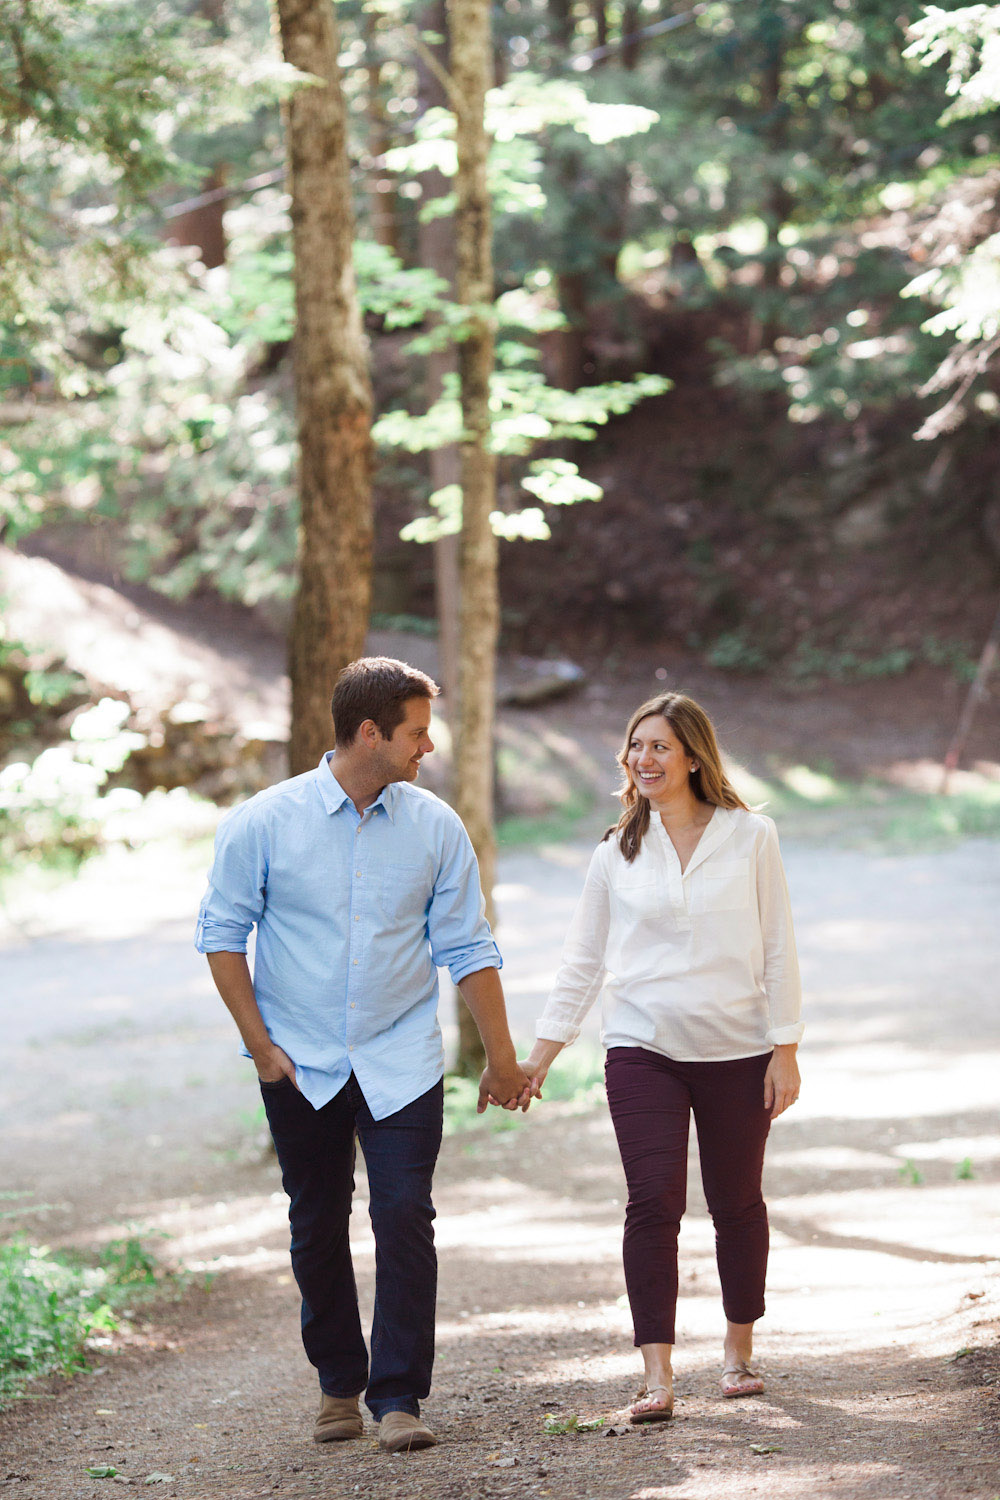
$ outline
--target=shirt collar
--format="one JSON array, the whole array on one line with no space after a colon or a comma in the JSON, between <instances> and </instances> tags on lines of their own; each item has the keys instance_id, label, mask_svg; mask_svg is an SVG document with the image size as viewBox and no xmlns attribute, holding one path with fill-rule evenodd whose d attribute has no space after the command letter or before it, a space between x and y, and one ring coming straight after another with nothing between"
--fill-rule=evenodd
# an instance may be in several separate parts
<instances>
[{"instance_id":1,"label":"shirt collar","mask_svg":"<svg viewBox=\"0 0 1000 1500\"><path fill-rule=\"evenodd\" d=\"M343 805L351 800L334 775L330 763L333 752L328 751L323 754L315 773L317 784L327 813L332 814L340 810ZM381 806L392 821L394 816L395 800L397 793L394 783L389 783L383 788L371 807Z\"/></svg>"},{"instance_id":2,"label":"shirt collar","mask_svg":"<svg viewBox=\"0 0 1000 1500\"><path fill-rule=\"evenodd\" d=\"M684 872L686 876L720 847L734 831L735 821L732 810L716 805L711 819L698 843Z\"/></svg>"},{"instance_id":3,"label":"shirt collar","mask_svg":"<svg viewBox=\"0 0 1000 1500\"><path fill-rule=\"evenodd\" d=\"M711 818L700 838L684 871L685 878L699 865L721 846L733 832L735 827L735 818L732 810L716 805ZM650 825L656 829L660 837L669 842L669 837L658 815L653 814Z\"/></svg>"}]
</instances>

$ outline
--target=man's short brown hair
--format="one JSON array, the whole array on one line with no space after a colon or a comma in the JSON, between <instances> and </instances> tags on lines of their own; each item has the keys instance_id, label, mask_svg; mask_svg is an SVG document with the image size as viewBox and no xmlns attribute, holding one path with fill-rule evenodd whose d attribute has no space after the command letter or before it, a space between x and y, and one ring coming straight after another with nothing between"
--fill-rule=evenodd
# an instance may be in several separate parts
<instances>
[{"instance_id":1,"label":"man's short brown hair","mask_svg":"<svg viewBox=\"0 0 1000 1500\"><path fill-rule=\"evenodd\" d=\"M406 663L392 658L377 656L357 659L342 670L335 685L331 704L336 744L345 745L353 742L362 723L370 718L385 738L389 738L405 717L407 701L419 697L431 700L439 694L439 688L429 676Z\"/></svg>"}]
</instances>

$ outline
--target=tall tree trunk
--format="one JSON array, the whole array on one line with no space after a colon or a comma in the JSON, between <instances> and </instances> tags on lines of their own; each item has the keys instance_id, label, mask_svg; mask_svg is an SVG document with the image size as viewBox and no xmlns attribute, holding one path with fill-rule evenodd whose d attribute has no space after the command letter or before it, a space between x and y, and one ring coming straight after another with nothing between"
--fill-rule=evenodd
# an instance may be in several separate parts
<instances>
[{"instance_id":1,"label":"tall tree trunk","mask_svg":"<svg viewBox=\"0 0 1000 1500\"><path fill-rule=\"evenodd\" d=\"M225 188L227 168L222 164L213 168L212 172L202 180L200 191L191 208L168 217L165 235L167 244L196 247L202 264L209 270L225 264L227 257L227 242L224 227L224 217L228 204Z\"/></svg>"},{"instance_id":2,"label":"tall tree trunk","mask_svg":"<svg viewBox=\"0 0 1000 1500\"><path fill-rule=\"evenodd\" d=\"M594 19L596 31L596 44L598 48L604 48L608 46L609 34L606 0L592 0L592 12ZM607 57L602 57L595 60L594 67L603 66L607 61Z\"/></svg>"},{"instance_id":3,"label":"tall tree trunk","mask_svg":"<svg viewBox=\"0 0 1000 1500\"><path fill-rule=\"evenodd\" d=\"M294 67L323 81L296 89L286 111L291 186L296 315L295 368L301 519L299 581L289 647L292 705L290 768L294 775L314 765L331 742L330 695L338 671L362 652L370 612L372 536L372 392L352 260L354 222L346 140L346 115L337 62L339 46L331 0L276 0L283 55Z\"/></svg>"},{"instance_id":4,"label":"tall tree trunk","mask_svg":"<svg viewBox=\"0 0 1000 1500\"><path fill-rule=\"evenodd\" d=\"M454 786L454 750L460 692L459 667L459 600L460 596L459 537L450 534L433 543L436 607L439 630L439 677L443 690L443 710L452 738L453 763L452 790ZM451 107L443 82L448 67L447 22L444 0L430 0L419 15L420 30L442 40L427 42L427 51L437 60L437 68L432 67L423 51L416 58L417 88L420 116L433 108ZM436 272L448 285L453 296L456 271L454 218L441 216L418 222L418 256L420 265ZM429 353L425 364L424 403L429 409L442 393L444 376L457 368L453 346ZM432 493L460 483L459 456L455 444L430 450L429 464ZM453 184L436 168L421 175L422 205L451 193Z\"/></svg>"},{"instance_id":5,"label":"tall tree trunk","mask_svg":"<svg viewBox=\"0 0 1000 1500\"><path fill-rule=\"evenodd\" d=\"M399 238L396 210L397 199L391 174L381 160L392 144L389 123L382 99L382 63L379 47L378 14L366 7L361 15L366 59L367 84L368 150L372 163L366 174L369 188L371 228L377 242L399 255Z\"/></svg>"},{"instance_id":6,"label":"tall tree trunk","mask_svg":"<svg viewBox=\"0 0 1000 1500\"><path fill-rule=\"evenodd\" d=\"M174 215L168 220L167 243L197 247L203 265L209 270L225 264L227 259L227 244L224 227L224 216L229 204L224 190L227 174L227 163L217 161L202 182L196 205L186 212ZM227 36L226 0L198 0L196 12L209 24L214 40L222 40Z\"/></svg>"},{"instance_id":7,"label":"tall tree trunk","mask_svg":"<svg viewBox=\"0 0 1000 1500\"><path fill-rule=\"evenodd\" d=\"M548 0L549 30L552 41L568 53L572 45L574 30L572 0Z\"/></svg>"},{"instance_id":8,"label":"tall tree trunk","mask_svg":"<svg viewBox=\"0 0 1000 1500\"><path fill-rule=\"evenodd\" d=\"M761 12L759 24L764 50L761 90L763 111L766 122L765 137L771 158L771 175L767 187L762 216L765 223L767 236L763 262L764 314L760 322L759 347L771 349L782 330L779 314L781 303L781 273L784 262L784 254L779 235L793 210L793 199L784 184L784 157L788 147L788 116L783 95L783 71L786 43L786 22L772 0L768 0Z\"/></svg>"},{"instance_id":9,"label":"tall tree trunk","mask_svg":"<svg viewBox=\"0 0 1000 1500\"><path fill-rule=\"evenodd\" d=\"M641 12L636 0L626 0L622 7L620 31L621 38L620 59L622 67L628 71L634 70L638 63L642 44L642 40L637 34L641 26Z\"/></svg>"},{"instance_id":10,"label":"tall tree trunk","mask_svg":"<svg viewBox=\"0 0 1000 1500\"><path fill-rule=\"evenodd\" d=\"M485 95L490 85L492 65L489 0L448 0L451 76L454 87L457 152L456 290L458 303L467 309L465 333L458 350L463 427L460 455L463 514L460 548L461 588L460 626L461 634L460 712L456 748L455 804L475 847L490 918L496 854L493 821L493 754L495 663L499 621L497 541L489 519L495 506L495 461L490 449L489 389L494 363L492 228L487 179L487 139L484 120ZM470 1073L482 1064L482 1049L470 1023L460 1030L459 1069Z\"/></svg>"}]
</instances>

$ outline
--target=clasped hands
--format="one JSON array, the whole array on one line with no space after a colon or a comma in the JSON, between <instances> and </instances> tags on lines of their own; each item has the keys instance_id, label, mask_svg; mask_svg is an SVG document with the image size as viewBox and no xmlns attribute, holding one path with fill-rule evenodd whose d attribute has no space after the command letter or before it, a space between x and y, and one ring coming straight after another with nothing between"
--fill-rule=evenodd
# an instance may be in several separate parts
<instances>
[{"instance_id":1,"label":"clasped hands","mask_svg":"<svg viewBox=\"0 0 1000 1500\"><path fill-rule=\"evenodd\" d=\"M530 1068L530 1061L523 1063L515 1061L504 1067L488 1064L481 1075L477 1113L483 1113L489 1104L511 1111L519 1110L526 1112L533 1098L541 1099L541 1085L545 1076L543 1070Z\"/></svg>"}]
</instances>

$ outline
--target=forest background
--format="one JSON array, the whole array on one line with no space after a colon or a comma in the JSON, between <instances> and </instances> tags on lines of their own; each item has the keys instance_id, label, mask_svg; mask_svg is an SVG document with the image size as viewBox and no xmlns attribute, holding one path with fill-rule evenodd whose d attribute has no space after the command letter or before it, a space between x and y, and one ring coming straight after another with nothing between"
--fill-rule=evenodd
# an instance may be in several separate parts
<instances>
[{"instance_id":1,"label":"forest background","mask_svg":"<svg viewBox=\"0 0 1000 1500\"><path fill-rule=\"evenodd\" d=\"M994 614L1000 561L1000 496L996 482L1000 269L997 211L1000 8L785 0L727 0L699 5L507 0L493 8L487 128L493 224L491 430L503 648L610 671L636 646L793 688L923 674L933 682L969 682ZM311 88L282 57L277 19L264 1L27 0L0 20L0 517L6 547L181 600L230 599L272 631L287 629L297 588L300 523L292 353L296 303L286 136L291 102ZM449 611L448 539L460 528L458 361L471 334L455 299L455 151L445 7L343 0L336 8L355 239L352 259L374 387L374 623L432 633ZM127 699L8 624L0 646L0 829L9 858L79 857L132 795L189 783L223 800L247 791L247 774L207 775L199 756L150 753L205 726L189 703L151 734Z\"/></svg>"},{"instance_id":2,"label":"forest background","mask_svg":"<svg viewBox=\"0 0 1000 1500\"><path fill-rule=\"evenodd\" d=\"M218 807L286 774L288 711L281 657L297 626L309 567L361 635L441 672L455 729L446 636L454 631L461 528L469 529L466 381L488 394L479 471L498 548L501 675L497 811L513 841L581 831L609 790L614 739L627 712L655 684L702 690L750 765L736 768L747 794L807 837L821 928L845 890L869 889L832 845L846 839L882 852L1000 832L997 702L982 704L962 778L941 798L941 759L984 645L995 634L1000 580L1000 5L924 7L908 0L20 0L0 8L0 914L24 950L25 971L41 962L32 923L95 890L94 912L189 910ZM17 1237L0 1250L0 1402L37 1372L78 1368L82 1344L115 1323L109 1282L157 1281L138 1241L114 1238L103 1263L81 1270ZM342 87L344 170L327 242L292 243L310 204L291 148L296 108L321 92L287 62L289 24L309 18L340 31L328 73ZM334 553L351 526L361 560L331 577L301 462L303 405L353 358L357 450L374 513L345 505L346 487L318 485ZM886 1023L887 982L865 945L889 966L904 959L898 1034L913 1043L913 992L925 986L936 1093L941 1078L940 1006L950 1004L920 937L938 957L950 947L920 917L864 940L843 962L871 974L868 1012ZM485 103L463 123L490 138L487 211L478 208L484 289L460 286L461 140L455 141L455 42L486 39ZM938 1152L956 1142L939 1219L956 1235L948 1264L985 1260L954 1194L988 1172L995 1111L922 1128ZM969 1064L988 1066L987 922L957 886ZM337 299L349 336L316 360L304 386L297 280L307 268ZM22 1016L75 1009L86 962L74 949L10 991ZM473 786L473 831L489 885L491 754L464 753L444 724L435 760L481 778ZM113 1082L100 1090L123 1155L98 1128L93 1153L131 1198L140 1138ZM47 1219L32 1156L0 1217L38 1240L75 1226ZM76 1167L79 1141L35 1133L86 1188L82 1235L124 1213ZM552 948L551 903L567 847L532 863L525 902ZM493 641L467 620L456 650L477 694L490 701ZM878 881L911 902L956 866L878 867ZM161 1065L144 1032L100 1015L89 1033ZM911 1118L898 1152L881 1161L890 1187L921 1185ZM11 1116L30 1135L40 1089L27 1069ZM964 873L977 894L988 893L992 843L975 847ZM899 1201L856 1210L864 1234L883 1211L898 1229ZM842 1039L845 1006L831 979L828 1037ZM183 859L183 900L169 836L201 837ZM140 1010L144 948L121 993ZM110 844L73 892L55 883ZM896 1150L865 1114L863 1149ZM232 1160L220 1158L209 1199L229 1192ZM457 1132L469 1085L449 1085ZM876 1054L886 1078L923 1077ZM836 1204L833 1245L853 1252ZM469 369L476 338L496 367ZM830 1361L826 1333L817 1342L820 1379ZM118 980L91 976L98 1003ZM972 1108L964 1072L950 1096ZM455 1176L476 1185L460 1145ZM511 1303L506 1268L490 1294Z\"/></svg>"}]
</instances>

